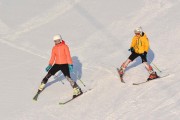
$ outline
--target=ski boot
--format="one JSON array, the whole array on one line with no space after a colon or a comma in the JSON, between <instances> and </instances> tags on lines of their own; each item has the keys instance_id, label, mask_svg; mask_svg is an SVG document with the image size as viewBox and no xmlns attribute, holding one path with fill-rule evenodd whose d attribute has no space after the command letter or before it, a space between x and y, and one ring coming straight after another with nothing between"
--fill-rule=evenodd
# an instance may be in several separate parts
<instances>
[{"instance_id":1,"label":"ski boot","mask_svg":"<svg viewBox=\"0 0 180 120\"><path fill-rule=\"evenodd\" d=\"M44 89L45 85L46 84L42 83L41 84L38 89L38 90L42 91Z\"/></svg>"},{"instance_id":2,"label":"ski boot","mask_svg":"<svg viewBox=\"0 0 180 120\"><path fill-rule=\"evenodd\" d=\"M42 83L41 84L38 89L38 91L34 97L33 96L33 100L37 101L39 95L42 91L44 89L45 85L46 84Z\"/></svg>"},{"instance_id":3,"label":"ski boot","mask_svg":"<svg viewBox=\"0 0 180 120\"><path fill-rule=\"evenodd\" d=\"M121 67L120 70L118 67L117 70L119 74L120 78L120 79L122 83L125 83L123 79L124 72L125 68Z\"/></svg>"},{"instance_id":4,"label":"ski boot","mask_svg":"<svg viewBox=\"0 0 180 120\"><path fill-rule=\"evenodd\" d=\"M151 73L148 79L147 80L147 81L152 80L158 78L159 78L159 77L156 72L152 72L154 73Z\"/></svg>"},{"instance_id":5,"label":"ski boot","mask_svg":"<svg viewBox=\"0 0 180 120\"><path fill-rule=\"evenodd\" d=\"M121 77L124 75L124 68L122 67L119 69L119 73Z\"/></svg>"},{"instance_id":6,"label":"ski boot","mask_svg":"<svg viewBox=\"0 0 180 120\"><path fill-rule=\"evenodd\" d=\"M78 87L74 87L76 88L73 88L73 98L75 98L81 95L82 94L83 94L82 90Z\"/></svg>"}]
</instances>

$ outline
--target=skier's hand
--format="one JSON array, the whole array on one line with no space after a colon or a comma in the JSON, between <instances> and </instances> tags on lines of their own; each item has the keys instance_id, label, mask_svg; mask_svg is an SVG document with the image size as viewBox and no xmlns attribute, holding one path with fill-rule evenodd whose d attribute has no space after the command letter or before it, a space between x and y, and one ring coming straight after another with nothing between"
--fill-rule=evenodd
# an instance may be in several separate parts
<instances>
[{"instance_id":1,"label":"skier's hand","mask_svg":"<svg viewBox=\"0 0 180 120\"><path fill-rule=\"evenodd\" d=\"M52 65L48 65L45 70L46 70L47 73L52 67Z\"/></svg>"},{"instance_id":2,"label":"skier's hand","mask_svg":"<svg viewBox=\"0 0 180 120\"><path fill-rule=\"evenodd\" d=\"M67 66L69 67L69 71L72 72L73 72L73 66L74 65L70 64Z\"/></svg>"},{"instance_id":3,"label":"skier's hand","mask_svg":"<svg viewBox=\"0 0 180 120\"><path fill-rule=\"evenodd\" d=\"M142 54L147 55L147 52L146 51Z\"/></svg>"},{"instance_id":4,"label":"skier's hand","mask_svg":"<svg viewBox=\"0 0 180 120\"><path fill-rule=\"evenodd\" d=\"M146 56L147 54L146 50L142 55Z\"/></svg>"},{"instance_id":5,"label":"skier's hand","mask_svg":"<svg viewBox=\"0 0 180 120\"><path fill-rule=\"evenodd\" d=\"M134 48L132 46L129 50L128 48L128 51L134 52Z\"/></svg>"}]
</instances>

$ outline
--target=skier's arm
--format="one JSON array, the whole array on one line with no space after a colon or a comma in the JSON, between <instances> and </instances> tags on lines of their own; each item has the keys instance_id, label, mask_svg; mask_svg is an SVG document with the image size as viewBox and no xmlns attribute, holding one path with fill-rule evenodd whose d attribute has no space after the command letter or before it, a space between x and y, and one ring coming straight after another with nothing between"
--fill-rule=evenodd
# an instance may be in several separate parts
<instances>
[{"instance_id":1,"label":"skier's arm","mask_svg":"<svg viewBox=\"0 0 180 120\"><path fill-rule=\"evenodd\" d=\"M72 61L72 59L70 53L69 48L66 44L65 51L67 58L68 65L69 64L73 64Z\"/></svg>"},{"instance_id":2,"label":"skier's arm","mask_svg":"<svg viewBox=\"0 0 180 120\"><path fill-rule=\"evenodd\" d=\"M135 38L133 37L130 48L134 48L134 47L136 43L135 42Z\"/></svg>"},{"instance_id":3,"label":"skier's arm","mask_svg":"<svg viewBox=\"0 0 180 120\"><path fill-rule=\"evenodd\" d=\"M144 51L147 52L148 52L149 48L149 41L147 37L145 43L145 47Z\"/></svg>"},{"instance_id":4,"label":"skier's arm","mask_svg":"<svg viewBox=\"0 0 180 120\"><path fill-rule=\"evenodd\" d=\"M49 65L53 65L55 60L55 58L54 47L52 50L51 57L49 63Z\"/></svg>"}]
</instances>

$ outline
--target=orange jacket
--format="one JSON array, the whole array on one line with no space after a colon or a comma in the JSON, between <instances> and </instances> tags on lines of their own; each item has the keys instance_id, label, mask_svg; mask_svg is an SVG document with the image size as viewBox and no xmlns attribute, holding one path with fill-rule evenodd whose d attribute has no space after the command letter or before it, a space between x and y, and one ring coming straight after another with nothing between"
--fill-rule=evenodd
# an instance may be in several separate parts
<instances>
[{"instance_id":1,"label":"orange jacket","mask_svg":"<svg viewBox=\"0 0 180 120\"><path fill-rule=\"evenodd\" d=\"M72 59L70 53L69 48L65 43L63 40L60 44L55 45L52 49L51 58L49 62L49 65L58 64L72 64Z\"/></svg>"},{"instance_id":2,"label":"orange jacket","mask_svg":"<svg viewBox=\"0 0 180 120\"><path fill-rule=\"evenodd\" d=\"M149 46L149 41L145 33L144 32L142 36L136 36L136 35L133 37L132 42L130 47L133 47L136 53L141 54L145 52L148 52Z\"/></svg>"}]
</instances>

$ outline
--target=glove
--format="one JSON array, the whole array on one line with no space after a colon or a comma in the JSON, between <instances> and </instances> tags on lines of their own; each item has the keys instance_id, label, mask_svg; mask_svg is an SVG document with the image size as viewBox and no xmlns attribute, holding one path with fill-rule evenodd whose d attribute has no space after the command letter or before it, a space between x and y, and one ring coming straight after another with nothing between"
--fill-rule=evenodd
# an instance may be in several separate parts
<instances>
[{"instance_id":1,"label":"glove","mask_svg":"<svg viewBox=\"0 0 180 120\"><path fill-rule=\"evenodd\" d=\"M71 64L68 65L69 69L69 72L73 72L73 65Z\"/></svg>"},{"instance_id":2,"label":"glove","mask_svg":"<svg viewBox=\"0 0 180 120\"><path fill-rule=\"evenodd\" d=\"M146 50L142 55L146 56L147 54Z\"/></svg>"},{"instance_id":3,"label":"glove","mask_svg":"<svg viewBox=\"0 0 180 120\"><path fill-rule=\"evenodd\" d=\"M134 48L132 46L129 50L128 48L128 51L134 52Z\"/></svg>"},{"instance_id":4,"label":"glove","mask_svg":"<svg viewBox=\"0 0 180 120\"><path fill-rule=\"evenodd\" d=\"M52 67L52 65L48 65L45 70L46 70L47 73Z\"/></svg>"}]
</instances>

